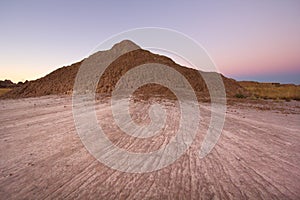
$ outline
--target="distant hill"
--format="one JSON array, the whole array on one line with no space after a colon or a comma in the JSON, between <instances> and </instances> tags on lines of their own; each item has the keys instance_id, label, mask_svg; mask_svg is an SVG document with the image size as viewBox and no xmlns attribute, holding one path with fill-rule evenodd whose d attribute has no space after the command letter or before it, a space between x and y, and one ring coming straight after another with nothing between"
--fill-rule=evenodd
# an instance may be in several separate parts
<instances>
[{"instance_id":1,"label":"distant hill","mask_svg":"<svg viewBox=\"0 0 300 200\"><path fill-rule=\"evenodd\" d=\"M25 83L22 82L14 83L10 80L7 80L7 79L3 81L1 79L0 82L0 88L12 88L21 86Z\"/></svg>"},{"instance_id":2,"label":"distant hill","mask_svg":"<svg viewBox=\"0 0 300 200\"><path fill-rule=\"evenodd\" d=\"M149 51L141 49L137 45L130 41L126 40L114 45L111 49L105 52L114 51L129 45L136 45L137 49L121 56L117 59L108 67L99 81L98 85L97 92L103 94L110 95L119 79L129 70L139 65L149 63L158 63L166 65L173 68L184 75L194 89L200 99L209 98L208 90L202 77L197 70L181 66L177 64L168 57L154 54ZM2 98L14 98L35 97L56 94L71 94L72 92L76 75L81 64L85 60L83 60L69 66L60 68L42 78L32 81L27 82L20 87L15 88L9 92L2 96ZM225 86L227 96L232 97L236 96L238 93L246 96L250 93L239 85L235 80L227 78L221 75ZM168 96L174 96L168 89L159 85L149 84L140 88L138 92L147 96L148 95L156 94ZM216 72L199 72L202 74L210 74ZM102 52L97 52L94 56L98 54Z\"/></svg>"}]
</instances>

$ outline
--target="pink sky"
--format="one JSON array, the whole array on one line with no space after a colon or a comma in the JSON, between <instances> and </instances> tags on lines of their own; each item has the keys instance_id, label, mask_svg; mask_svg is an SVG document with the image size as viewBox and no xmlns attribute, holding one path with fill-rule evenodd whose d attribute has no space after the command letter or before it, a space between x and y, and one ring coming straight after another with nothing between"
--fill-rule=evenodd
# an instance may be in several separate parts
<instances>
[{"instance_id":1,"label":"pink sky","mask_svg":"<svg viewBox=\"0 0 300 200\"><path fill-rule=\"evenodd\" d=\"M86 57L97 45L113 35L129 29L141 27L159 27L172 29L184 33L203 45L216 64L220 72L233 78L269 74L300 74L300 1L292 0L240 1L236 0L220 1L142 1L133 0L128 2L118 1L109 1L105 2L97 1L84 2L78 1L38 1L30 0L28 1L6 1L0 3L0 25L1 29L0 46L0 79L10 79L16 82L39 78L60 67L72 64ZM300 82L286 75L283 82ZM277 81L271 79L264 81Z\"/></svg>"}]
</instances>

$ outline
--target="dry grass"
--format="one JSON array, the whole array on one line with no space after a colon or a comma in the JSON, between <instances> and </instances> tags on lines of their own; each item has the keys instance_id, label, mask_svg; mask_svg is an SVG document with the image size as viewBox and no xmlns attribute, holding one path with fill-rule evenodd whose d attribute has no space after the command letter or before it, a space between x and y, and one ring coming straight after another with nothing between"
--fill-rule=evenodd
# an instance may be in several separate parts
<instances>
[{"instance_id":1,"label":"dry grass","mask_svg":"<svg viewBox=\"0 0 300 200\"><path fill-rule=\"evenodd\" d=\"M254 95L253 96L257 98L272 99L279 99L292 100L292 99L296 100L300 100L300 85L289 84L269 83L262 83L247 81L242 81L238 83Z\"/></svg>"},{"instance_id":2,"label":"dry grass","mask_svg":"<svg viewBox=\"0 0 300 200\"><path fill-rule=\"evenodd\" d=\"M11 90L13 89L9 88L0 88L0 96L1 96Z\"/></svg>"}]
</instances>

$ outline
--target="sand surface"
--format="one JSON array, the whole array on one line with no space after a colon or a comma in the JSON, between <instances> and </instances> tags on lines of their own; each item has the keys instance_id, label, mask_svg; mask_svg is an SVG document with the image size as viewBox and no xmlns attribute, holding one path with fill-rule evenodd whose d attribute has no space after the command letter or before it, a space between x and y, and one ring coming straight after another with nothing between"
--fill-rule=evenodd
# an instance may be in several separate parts
<instances>
[{"instance_id":1,"label":"sand surface","mask_svg":"<svg viewBox=\"0 0 300 200\"><path fill-rule=\"evenodd\" d=\"M289 102L267 102L261 104L242 102L228 105L224 130L217 144L211 153L203 159L199 159L199 150L210 118L209 103L201 104L202 127L192 145L177 161L167 167L155 172L139 174L125 173L111 169L98 161L89 153L83 145L76 131L72 113L71 97L53 96L46 97L9 100L1 100L0 109L0 199L296 199L300 199L300 103L295 101ZM167 106L169 114L169 135L157 136L156 140L135 140L119 133L111 123L109 115L109 107L107 102L98 103L97 110L99 123L105 126L112 141L120 147L134 151L142 152L160 148L165 138L172 134L172 128L176 126L178 115L175 102L164 101L163 104ZM139 123L143 123L149 120L145 114L150 102L136 102L131 109L137 111L133 117Z\"/></svg>"}]
</instances>

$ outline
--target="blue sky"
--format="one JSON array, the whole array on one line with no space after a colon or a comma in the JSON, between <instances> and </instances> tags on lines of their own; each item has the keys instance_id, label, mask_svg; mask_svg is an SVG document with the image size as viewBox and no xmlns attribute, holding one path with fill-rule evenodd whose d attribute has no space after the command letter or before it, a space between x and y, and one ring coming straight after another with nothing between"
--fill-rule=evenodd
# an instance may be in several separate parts
<instances>
[{"instance_id":1,"label":"blue sky","mask_svg":"<svg viewBox=\"0 0 300 200\"><path fill-rule=\"evenodd\" d=\"M243 1L132 1L46 1L16 1L0 1L0 24L1 30L0 45L0 79L10 79L17 81L31 80L43 76L59 67L71 64L84 58L101 42L113 35L132 28L149 27L159 27L173 29L188 35L204 46L216 64L219 71L227 76L239 79L255 79L259 81L266 81L287 83L291 82L300 84L300 53L300 1L295 0Z\"/></svg>"}]
</instances>

